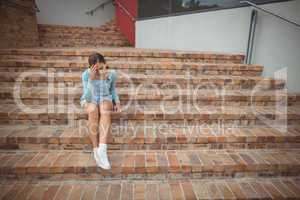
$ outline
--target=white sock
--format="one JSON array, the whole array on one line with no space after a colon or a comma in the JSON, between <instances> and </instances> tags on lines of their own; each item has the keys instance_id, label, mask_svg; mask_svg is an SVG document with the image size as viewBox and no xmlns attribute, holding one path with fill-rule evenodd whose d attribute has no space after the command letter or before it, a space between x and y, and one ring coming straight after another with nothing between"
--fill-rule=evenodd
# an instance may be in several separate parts
<instances>
[{"instance_id":1,"label":"white sock","mask_svg":"<svg viewBox=\"0 0 300 200\"><path fill-rule=\"evenodd\" d=\"M97 148L93 148L93 155L96 162L97 166L100 166L100 163L99 158L97 154Z\"/></svg>"},{"instance_id":2,"label":"white sock","mask_svg":"<svg viewBox=\"0 0 300 200\"><path fill-rule=\"evenodd\" d=\"M93 148L93 152L96 152L97 151L97 147L95 148Z\"/></svg>"},{"instance_id":3,"label":"white sock","mask_svg":"<svg viewBox=\"0 0 300 200\"><path fill-rule=\"evenodd\" d=\"M100 143L98 148L100 149L98 150L106 150L107 148L107 144L101 143Z\"/></svg>"},{"instance_id":4,"label":"white sock","mask_svg":"<svg viewBox=\"0 0 300 200\"><path fill-rule=\"evenodd\" d=\"M110 169L111 168L107 155L107 144L100 143L97 152L99 156L99 159L102 164L102 168L106 169Z\"/></svg>"}]
</instances>

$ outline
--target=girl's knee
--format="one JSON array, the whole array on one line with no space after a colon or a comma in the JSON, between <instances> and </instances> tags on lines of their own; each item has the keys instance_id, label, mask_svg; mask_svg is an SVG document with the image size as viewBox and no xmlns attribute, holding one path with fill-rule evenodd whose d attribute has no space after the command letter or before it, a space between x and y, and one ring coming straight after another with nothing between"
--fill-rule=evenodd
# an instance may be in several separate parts
<instances>
[{"instance_id":1,"label":"girl's knee","mask_svg":"<svg viewBox=\"0 0 300 200\"><path fill-rule=\"evenodd\" d=\"M97 106L91 103L89 104L88 104L86 108L86 113L87 111L89 123L97 122L99 118L99 112Z\"/></svg>"},{"instance_id":2,"label":"girl's knee","mask_svg":"<svg viewBox=\"0 0 300 200\"><path fill-rule=\"evenodd\" d=\"M87 114L93 114L91 115L95 114L98 114L98 109L96 105L92 103L88 103L85 107L85 110Z\"/></svg>"}]
</instances>

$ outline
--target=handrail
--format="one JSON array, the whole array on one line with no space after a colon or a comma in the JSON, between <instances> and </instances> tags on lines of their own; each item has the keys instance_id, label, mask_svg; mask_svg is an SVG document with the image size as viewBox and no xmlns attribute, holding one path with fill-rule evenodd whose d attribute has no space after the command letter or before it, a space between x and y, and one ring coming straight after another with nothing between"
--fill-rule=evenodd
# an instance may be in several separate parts
<instances>
[{"instance_id":1,"label":"handrail","mask_svg":"<svg viewBox=\"0 0 300 200\"><path fill-rule=\"evenodd\" d=\"M100 9L104 9L105 6L111 3L113 3L113 0L108 0L98 5L96 8L92 9L91 10L86 12L87 15L89 15L93 16L94 12L95 12L99 9L102 8Z\"/></svg>"},{"instance_id":2,"label":"handrail","mask_svg":"<svg viewBox=\"0 0 300 200\"><path fill-rule=\"evenodd\" d=\"M34 8L29 7L19 4L15 2L13 2L9 0L8 1L6 0L0 0L0 4L5 4L9 6L17 7L27 11L37 12L41 12L40 11L36 3L35 2Z\"/></svg>"},{"instance_id":3,"label":"handrail","mask_svg":"<svg viewBox=\"0 0 300 200\"><path fill-rule=\"evenodd\" d=\"M257 13L258 11L254 9L252 9L250 21L250 24L248 38L247 48L246 55L244 62L246 64L251 64L253 48L254 43L255 33L257 18Z\"/></svg>"},{"instance_id":4,"label":"handrail","mask_svg":"<svg viewBox=\"0 0 300 200\"><path fill-rule=\"evenodd\" d=\"M256 4L249 1L240 1L240 3L246 3L250 5L256 9L262 11L278 18L297 27L300 28L300 24L296 23L297 22L291 21L291 20L281 16L270 11L266 9L260 7Z\"/></svg>"},{"instance_id":5,"label":"handrail","mask_svg":"<svg viewBox=\"0 0 300 200\"><path fill-rule=\"evenodd\" d=\"M35 8L36 12L40 12L40 10L37 4L36 3L35 1Z\"/></svg>"},{"instance_id":6,"label":"handrail","mask_svg":"<svg viewBox=\"0 0 300 200\"><path fill-rule=\"evenodd\" d=\"M248 38L247 49L245 58L244 63L248 64L252 64L251 63L253 48L255 33L256 24L257 16L257 11L262 11L266 13L276 17L284 21L297 27L298 28L300 28L300 25L295 22L281 16L270 11L260 7L253 3L249 1L240 1L240 3L244 3L248 4L254 8L252 11L251 15L249 33Z\"/></svg>"},{"instance_id":7,"label":"handrail","mask_svg":"<svg viewBox=\"0 0 300 200\"><path fill-rule=\"evenodd\" d=\"M136 19L128 10L124 5L121 5L123 4L117 1L114 1L114 5L115 4L121 8L130 18L134 23L136 20Z\"/></svg>"},{"instance_id":8,"label":"handrail","mask_svg":"<svg viewBox=\"0 0 300 200\"><path fill-rule=\"evenodd\" d=\"M40 12L40 10L37 4L36 5L36 1L34 1L34 8L36 12Z\"/></svg>"}]
</instances>

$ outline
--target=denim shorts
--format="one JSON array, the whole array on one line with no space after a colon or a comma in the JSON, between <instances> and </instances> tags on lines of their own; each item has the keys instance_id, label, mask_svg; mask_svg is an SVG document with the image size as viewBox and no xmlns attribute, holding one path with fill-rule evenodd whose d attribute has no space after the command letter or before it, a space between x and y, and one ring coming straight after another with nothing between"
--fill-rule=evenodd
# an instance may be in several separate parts
<instances>
[{"instance_id":1,"label":"denim shorts","mask_svg":"<svg viewBox=\"0 0 300 200\"><path fill-rule=\"evenodd\" d=\"M105 96L92 96L92 98L91 102L97 105L98 105L105 100L111 101L112 102L113 101L112 96L113 95L109 95Z\"/></svg>"}]
</instances>

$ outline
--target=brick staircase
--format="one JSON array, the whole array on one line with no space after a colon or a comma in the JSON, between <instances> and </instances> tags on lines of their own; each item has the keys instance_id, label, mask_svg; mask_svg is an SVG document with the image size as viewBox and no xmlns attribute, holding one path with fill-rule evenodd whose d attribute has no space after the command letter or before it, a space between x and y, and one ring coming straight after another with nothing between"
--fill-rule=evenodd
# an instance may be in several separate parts
<instances>
[{"instance_id":1,"label":"brick staircase","mask_svg":"<svg viewBox=\"0 0 300 200\"><path fill-rule=\"evenodd\" d=\"M45 47L111 47L130 46L126 39L121 33L117 27L114 20L112 20L98 28L92 27L65 26L61 25L49 25L39 24L38 27L40 42L40 46Z\"/></svg>"},{"instance_id":2,"label":"brick staircase","mask_svg":"<svg viewBox=\"0 0 300 200\"><path fill-rule=\"evenodd\" d=\"M244 56L236 54L224 54L209 52L188 52L134 49L130 48L92 48L64 49L41 48L39 49L0 49L0 100L1 104L0 113L0 199L158 199L300 199L300 126L300 93L287 93L284 80L262 77L263 66L242 64ZM112 132L109 138L109 158L113 168L108 171L97 168L91 153L91 145L86 127L87 117L79 107L79 100L82 90L80 74L86 67L88 54L97 51L106 56L109 66L118 71L117 89L124 108L123 113L113 113L113 123ZM285 131L284 124L288 124Z\"/></svg>"}]
</instances>

